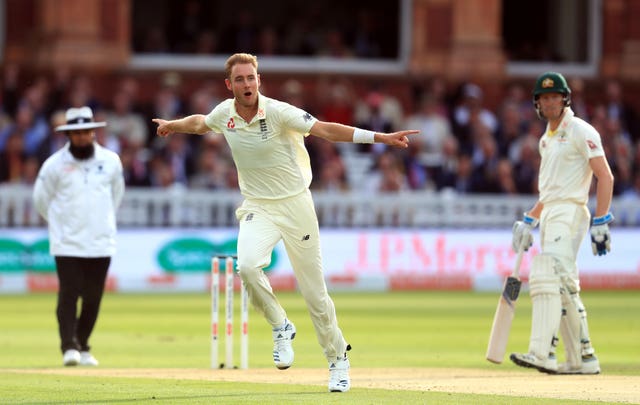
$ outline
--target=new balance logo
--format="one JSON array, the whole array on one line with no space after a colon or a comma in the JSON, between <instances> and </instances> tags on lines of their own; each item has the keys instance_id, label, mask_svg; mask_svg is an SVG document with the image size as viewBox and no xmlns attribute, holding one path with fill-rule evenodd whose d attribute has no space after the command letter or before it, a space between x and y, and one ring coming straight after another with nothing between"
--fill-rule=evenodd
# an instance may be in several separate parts
<instances>
[{"instance_id":1,"label":"new balance logo","mask_svg":"<svg viewBox=\"0 0 640 405\"><path fill-rule=\"evenodd\" d=\"M304 241L306 241L310 239L310 235L304 235L301 240Z\"/></svg>"},{"instance_id":2,"label":"new balance logo","mask_svg":"<svg viewBox=\"0 0 640 405\"><path fill-rule=\"evenodd\" d=\"M252 220L254 215L253 213L250 213L246 216L245 221L246 222L248 222Z\"/></svg>"}]
</instances>

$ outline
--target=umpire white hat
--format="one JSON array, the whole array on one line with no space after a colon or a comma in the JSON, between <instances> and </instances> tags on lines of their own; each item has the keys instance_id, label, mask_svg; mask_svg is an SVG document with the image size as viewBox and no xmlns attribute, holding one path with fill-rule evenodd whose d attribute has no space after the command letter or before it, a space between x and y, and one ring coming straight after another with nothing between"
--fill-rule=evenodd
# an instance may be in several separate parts
<instances>
[{"instance_id":1,"label":"umpire white hat","mask_svg":"<svg viewBox=\"0 0 640 405\"><path fill-rule=\"evenodd\" d=\"M106 126L106 122L95 122L93 116L92 110L87 105L79 108L69 108L66 112L66 124L56 127L56 131L68 131L92 129Z\"/></svg>"}]
</instances>

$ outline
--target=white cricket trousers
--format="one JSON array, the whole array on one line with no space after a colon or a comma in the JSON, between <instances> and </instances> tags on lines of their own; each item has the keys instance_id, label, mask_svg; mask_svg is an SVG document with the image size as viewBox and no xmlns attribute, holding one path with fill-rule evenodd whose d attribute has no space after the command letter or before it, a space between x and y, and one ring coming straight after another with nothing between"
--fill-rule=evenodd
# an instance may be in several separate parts
<instances>
[{"instance_id":1,"label":"white cricket trousers","mask_svg":"<svg viewBox=\"0 0 640 405\"><path fill-rule=\"evenodd\" d=\"M568 202L545 204L541 214L540 222L541 226L541 247L542 253L555 257L560 263L562 267L558 274L567 288L572 292L580 292L579 273L576 263L577 253L588 230L590 219L590 215L587 206Z\"/></svg>"},{"instance_id":2,"label":"white cricket trousers","mask_svg":"<svg viewBox=\"0 0 640 405\"><path fill-rule=\"evenodd\" d=\"M287 314L278 301L263 269L270 264L272 252L276 244L282 239L296 278L298 288L306 303L320 345L328 361L344 356L347 344L338 325L334 304L328 293L323 273L320 246L318 221L310 191L308 189L298 195L284 199L274 200L245 200L235 213L239 223L237 271L245 284L252 304L266 319L274 327L282 326Z\"/></svg>"}]
</instances>

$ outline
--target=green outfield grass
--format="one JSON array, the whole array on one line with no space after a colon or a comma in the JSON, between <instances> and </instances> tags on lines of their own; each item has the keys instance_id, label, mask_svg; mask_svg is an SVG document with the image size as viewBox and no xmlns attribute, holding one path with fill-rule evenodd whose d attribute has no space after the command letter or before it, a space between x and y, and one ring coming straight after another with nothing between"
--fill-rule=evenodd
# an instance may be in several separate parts
<instances>
[{"instance_id":1,"label":"green outfield grass","mask_svg":"<svg viewBox=\"0 0 640 405\"><path fill-rule=\"evenodd\" d=\"M228 383L211 381L165 380L150 378L128 378L17 373L6 369L33 370L62 367L55 317L55 294L50 294L0 296L0 389L3 403L43 404L48 403L304 403L553 403L558 401L511 397L354 388L348 394L327 394L324 387L289 384ZM424 292L403 293L333 293L341 328L353 349L350 353L352 367L382 367L467 368L505 371L518 369L508 362L498 366L487 362L484 358L489 331L499 295L462 292ZM101 363L100 368L183 368L210 369L210 300L207 294L154 295L106 294L92 342L93 352ZM640 375L639 349L640 325L640 295L637 291L589 292L581 293L588 310L591 333L604 372L608 375ZM296 293L278 293L279 298L298 330L295 367L325 369L326 365L301 296ZM250 368L272 368L270 327L253 309L250 314ZM531 307L528 295L524 293L519 300L508 351L527 351ZM222 357L225 349L222 343L220 349Z\"/></svg>"}]
</instances>

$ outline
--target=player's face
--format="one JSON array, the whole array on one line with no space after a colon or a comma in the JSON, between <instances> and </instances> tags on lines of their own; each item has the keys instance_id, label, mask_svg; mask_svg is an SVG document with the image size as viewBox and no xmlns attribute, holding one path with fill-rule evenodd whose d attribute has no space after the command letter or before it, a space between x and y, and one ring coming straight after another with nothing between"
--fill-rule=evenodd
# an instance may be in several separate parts
<instances>
[{"instance_id":1,"label":"player's face","mask_svg":"<svg viewBox=\"0 0 640 405\"><path fill-rule=\"evenodd\" d=\"M68 137L71 144L77 147L83 147L87 146L93 142L94 138L94 129L86 129L84 130L74 130L68 132Z\"/></svg>"},{"instance_id":2,"label":"player's face","mask_svg":"<svg viewBox=\"0 0 640 405\"><path fill-rule=\"evenodd\" d=\"M260 78L255 68L251 64L247 63L248 64L237 64L232 67L230 78L225 80L228 89L232 91L237 103L245 107L251 107L257 105L258 90L260 83Z\"/></svg>"},{"instance_id":3,"label":"player's face","mask_svg":"<svg viewBox=\"0 0 640 405\"><path fill-rule=\"evenodd\" d=\"M548 120L550 121L559 119L561 117L564 110L564 104L563 95L559 93L546 93L539 96L538 101L542 115Z\"/></svg>"}]
</instances>

